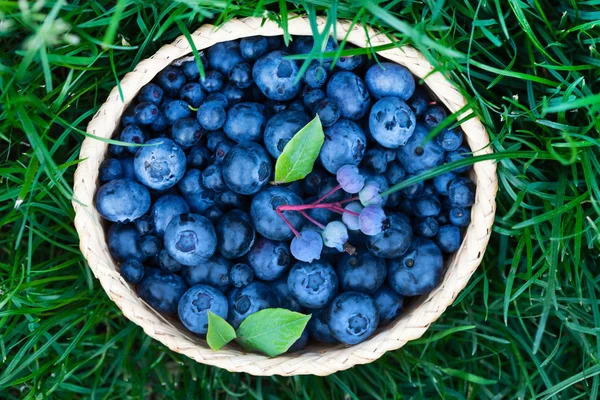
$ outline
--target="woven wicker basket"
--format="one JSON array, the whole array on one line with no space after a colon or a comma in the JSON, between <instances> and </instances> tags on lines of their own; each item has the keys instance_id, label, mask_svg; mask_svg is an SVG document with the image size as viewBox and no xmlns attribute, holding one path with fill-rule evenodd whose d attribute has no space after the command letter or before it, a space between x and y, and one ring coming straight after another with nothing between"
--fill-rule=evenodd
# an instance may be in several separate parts
<instances>
[{"instance_id":1,"label":"woven wicker basket","mask_svg":"<svg viewBox=\"0 0 600 400\"><path fill-rule=\"evenodd\" d=\"M80 156L82 160L75 174L74 193L75 225L80 237L80 248L94 274L108 295L131 321L142 327L146 333L172 350L185 355L201 363L217 366L234 372L245 372L255 375L282 375L287 376L304 374L327 375L360 364L370 363L388 351L400 348L408 341L419 338L455 299L479 265L489 240L495 212L495 196L497 188L496 166L492 161L479 162L473 167L472 179L477 183L476 202L472 208L472 219L460 249L446 265L443 282L434 290L417 301L397 320L390 325L380 329L369 340L354 346L337 346L310 345L303 351L272 358L244 351L231 345L217 352L208 348L205 341L188 333L179 322L161 316L140 299L133 288L122 279L108 249L105 236L105 225L92 204L98 185L98 169L107 151L107 143L87 137L82 144ZM112 138L124 110L142 86L151 81L155 75L173 61L192 52L187 40L182 35L173 44L164 46L150 58L142 61L121 80L121 87L125 102L121 100L118 89L114 88L105 102L88 125L87 133L102 138ZM405 66L417 77L424 79L431 92L454 113L467 103L456 88L440 73L431 73L434 67L414 48L406 47L401 50L396 48L379 52L380 56ZM204 25L191 35L198 51L207 48L219 42L257 35L272 36L282 34L282 30L276 23L258 18L247 18L228 22L218 29L211 25ZM376 46L391 43L387 37L369 28L354 26L348 21L338 21L335 31L340 41L347 36L347 41L359 47ZM491 152L488 135L478 118L472 118L462 124L469 146L477 155ZM289 20L288 31L295 35L312 35L308 19L296 17ZM322 29L326 21L318 20L318 26Z\"/></svg>"}]
</instances>

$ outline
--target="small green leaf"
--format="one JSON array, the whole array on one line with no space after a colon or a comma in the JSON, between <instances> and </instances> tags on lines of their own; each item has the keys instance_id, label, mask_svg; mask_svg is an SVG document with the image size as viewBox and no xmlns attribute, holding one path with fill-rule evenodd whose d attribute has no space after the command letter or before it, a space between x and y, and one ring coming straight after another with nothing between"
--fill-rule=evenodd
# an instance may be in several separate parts
<instances>
[{"instance_id":1,"label":"small green leaf","mask_svg":"<svg viewBox=\"0 0 600 400\"><path fill-rule=\"evenodd\" d=\"M263 310L251 315L244 320L237 331L237 340L245 349L252 350L257 350L264 353L270 357L274 357L287 351L301 336L311 316L279 308L272 308Z\"/></svg>"},{"instance_id":2,"label":"small green leaf","mask_svg":"<svg viewBox=\"0 0 600 400\"><path fill-rule=\"evenodd\" d=\"M208 323L207 342L210 348L216 351L220 350L224 346L237 337L234 329L227 321L208 310Z\"/></svg>"},{"instance_id":3,"label":"small green leaf","mask_svg":"<svg viewBox=\"0 0 600 400\"><path fill-rule=\"evenodd\" d=\"M322 126L318 114L315 118L295 134L293 138L287 143L281 155L278 157L275 168L275 184L286 183L302 179L312 171L314 163L324 142L324 135Z\"/></svg>"}]
</instances>

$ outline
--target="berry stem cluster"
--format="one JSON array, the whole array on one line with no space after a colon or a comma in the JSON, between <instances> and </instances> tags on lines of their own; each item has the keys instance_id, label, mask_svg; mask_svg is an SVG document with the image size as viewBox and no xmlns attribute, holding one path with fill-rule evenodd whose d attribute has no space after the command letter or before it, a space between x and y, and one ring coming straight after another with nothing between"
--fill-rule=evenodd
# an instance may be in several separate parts
<instances>
[{"instance_id":1,"label":"berry stem cluster","mask_svg":"<svg viewBox=\"0 0 600 400\"><path fill-rule=\"evenodd\" d=\"M299 233L284 215L283 211L294 211L298 212L311 222L323 230L325 226L310 216L306 211L312 209L326 209L339 214L343 214L346 213L358 217L358 213L346 209L341 205L353 201L358 200L358 196L348 199L336 202L326 203L323 202L342 188L338 185L322 196L311 204L287 205L281 205L276 208L277 213L294 234L297 237L299 237Z\"/></svg>"}]
</instances>

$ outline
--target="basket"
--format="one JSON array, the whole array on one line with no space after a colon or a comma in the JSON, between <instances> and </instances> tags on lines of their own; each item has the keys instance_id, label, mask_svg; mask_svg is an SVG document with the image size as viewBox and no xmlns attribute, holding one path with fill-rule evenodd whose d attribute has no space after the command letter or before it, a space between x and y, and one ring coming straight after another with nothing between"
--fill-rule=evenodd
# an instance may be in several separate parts
<instances>
[{"instance_id":1,"label":"basket","mask_svg":"<svg viewBox=\"0 0 600 400\"><path fill-rule=\"evenodd\" d=\"M429 327L452 303L479 265L490 237L495 211L495 197L497 189L496 165L491 161L475 163L471 177L476 183L476 201L472 208L472 219L459 250L447 263L443 280L439 286L430 293L421 297L390 325L380 328L369 340L353 346L312 344L302 351L271 358L258 354L246 352L232 344L216 352L210 349L205 341L187 332L179 322L160 315L139 298L134 288L122 279L108 249L103 220L94 207L94 197L99 185L98 177L99 167L107 151L108 143L89 137L83 141L80 154L82 161L75 172L74 191L75 226L80 237L80 248L94 274L110 298L122 311L127 318L144 329L145 333L162 343L173 351L187 356L201 363L220 367L232 372L244 372L254 375L280 375L287 376L310 374L323 376L358 365L375 361L387 351L399 349L409 341L421 337ZM151 81L156 74L176 59L190 54L192 50L187 39L181 35L172 44L164 46L148 59L142 61L120 81L124 103L116 86L87 126L88 134L102 138L111 138L119 123L122 113L141 87ZM407 67L415 76L424 80L431 92L453 113L465 106L466 101L457 89L439 72L432 73L433 67L419 52L409 46L378 52L380 56ZM220 42L257 35L270 36L283 35L282 29L274 22L257 18L232 19L218 29L211 25L203 25L191 35L197 49L201 50ZM370 28L353 24L349 21L338 21L334 31L338 40L345 39L357 47L378 46L391 43L386 36ZM469 145L476 155L491 153L488 134L478 118L470 118L461 125ZM290 17L287 30L294 35L313 35L308 18ZM318 25L322 30L326 19L318 19Z\"/></svg>"}]
</instances>

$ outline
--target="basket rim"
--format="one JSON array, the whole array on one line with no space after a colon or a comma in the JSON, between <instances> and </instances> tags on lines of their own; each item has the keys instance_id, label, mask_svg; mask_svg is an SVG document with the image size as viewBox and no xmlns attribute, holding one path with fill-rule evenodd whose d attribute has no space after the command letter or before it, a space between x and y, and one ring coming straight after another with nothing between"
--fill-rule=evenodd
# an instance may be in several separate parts
<instances>
[{"instance_id":1,"label":"basket rim","mask_svg":"<svg viewBox=\"0 0 600 400\"><path fill-rule=\"evenodd\" d=\"M484 161L474 164L472 178L476 180L476 201L472 209L472 219L459 250L446 265L442 283L411 310L362 343L352 346L337 345L332 347L313 345L301 352L286 354L273 358L232 348L224 348L216 353L208 347L205 341L184 332L141 300L129 284L122 279L108 251L100 216L93 206L98 182L98 168L106 153L107 143L92 137L110 138L119 124L121 114L140 88L147 83L161 70L175 60L191 53L192 49L185 37L180 35L172 44L165 45L149 58L142 61L122 79L120 84L125 101L121 100L118 88L114 88L87 127L88 137L83 141L79 157L82 161L75 172L74 191L75 226L80 238L80 248L89 266L111 300L122 310L125 317L143 328L144 332L177 353L183 354L201 363L224 368L231 372L244 372L256 375L278 375L289 376L307 374L324 376L356 365L369 363L381 357L385 352L398 349L408 341L421 337L427 329L454 301L480 263L490 237L495 213L495 196L498 185L495 162ZM382 57L405 66L416 76L424 81L427 86L453 114L468 104L458 89L438 71L414 48L405 46L377 52ZM282 35L283 31L275 22L257 17L233 19L218 28L207 23L191 34L195 47L202 50L219 42L257 35L270 36ZM345 40L359 47L377 46L392 43L387 37L374 29L340 19L333 28L338 40ZM473 116L461 124L467 141L475 155L492 153L488 133L479 119ZM290 15L288 30L291 35L313 35L308 18ZM324 17L317 17L317 27L324 28L326 21ZM473 111L469 110L458 116L462 119Z\"/></svg>"}]
</instances>

